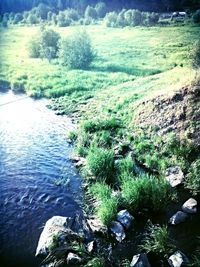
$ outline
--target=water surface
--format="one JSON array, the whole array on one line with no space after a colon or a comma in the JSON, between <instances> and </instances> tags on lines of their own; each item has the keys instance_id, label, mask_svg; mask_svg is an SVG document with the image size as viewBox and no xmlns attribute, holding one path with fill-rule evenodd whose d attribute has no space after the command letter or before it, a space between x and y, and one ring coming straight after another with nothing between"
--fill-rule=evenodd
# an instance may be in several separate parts
<instances>
[{"instance_id":1,"label":"water surface","mask_svg":"<svg viewBox=\"0 0 200 267\"><path fill-rule=\"evenodd\" d=\"M0 93L0 265L4 267L34 267L38 266L38 262L34 257L36 247L39 236L46 221L54 215L69 216L77 213L81 213L80 203L81 199L80 178L69 159L72 149L67 142L66 135L73 127L69 119L57 116L51 111L46 108L44 101L35 101L22 95L15 96L10 92L6 93ZM55 181L63 178L67 181L66 186L56 186Z\"/></svg>"}]
</instances>

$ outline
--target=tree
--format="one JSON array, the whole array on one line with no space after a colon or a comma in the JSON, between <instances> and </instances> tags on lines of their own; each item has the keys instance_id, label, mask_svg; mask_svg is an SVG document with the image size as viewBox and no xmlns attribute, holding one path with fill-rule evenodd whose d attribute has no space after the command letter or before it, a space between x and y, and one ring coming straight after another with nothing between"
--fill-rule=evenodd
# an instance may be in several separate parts
<instances>
[{"instance_id":1,"label":"tree","mask_svg":"<svg viewBox=\"0 0 200 267\"><path fill-rule=\"evenodd\" d=\"M97 3L95 7L97 14L98 17L101 18L105 17L107 10L106 4L104 2L101 2Z\"/></svg>"},{"instance_id":2,"label":"tree","mask_svg":"<svg viewBox=\"0 0 200 267\"><path fill-rule=\"evenodd\" d=\"M23 15L20 13L16 13L14 17L13 24L16 24L23 20Z\"/></svg>"},{"instance_id":3,"label":"tree","mask_svg":"<svg viewBox=\"0 0 200 267\"><path fill-rule=\"evenodd\" d=\"M88 18L97 19L97 13L96 9L90 6L87 6L86 10L85 11L85 18Z\"/></svg>"},{"instance_id":4,"label":"tree","mask_svg":"<svg viewBox=\"0 0 200 267\"><path fill-rule=\"evenodd\" d=\"M65 66L72 69L84 69L88 68L91 63L94 59L94 53L89 35L84 31L80 32L76 32L71 36L64 39L60 41L59 48L59 52L58 54L60 63Z\"/></svg>"}]
</instances>

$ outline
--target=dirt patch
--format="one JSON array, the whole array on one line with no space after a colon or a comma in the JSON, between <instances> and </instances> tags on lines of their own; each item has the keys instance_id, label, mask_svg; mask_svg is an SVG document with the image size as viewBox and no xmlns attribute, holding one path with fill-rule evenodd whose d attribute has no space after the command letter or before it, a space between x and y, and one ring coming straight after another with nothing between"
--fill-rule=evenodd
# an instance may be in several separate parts
<instances>
[{"instance_id":1,"label":"dirt patch","mask_svg":"<svg viewBox=\"0 0 200 267\"><path fill-rule=\"evenodd\" d=\"M141 127L152 126L156 128L160 134L165 134L171 132L177 133L180 137L186 137L192 140L196 143L200 145L200 84L196 84L186 87L184 87L176 91L169 94L163 94L158 96L151 99L146 100L134 107L134 114L133 123L139 125Z\"/></svg>"}]
</instances>

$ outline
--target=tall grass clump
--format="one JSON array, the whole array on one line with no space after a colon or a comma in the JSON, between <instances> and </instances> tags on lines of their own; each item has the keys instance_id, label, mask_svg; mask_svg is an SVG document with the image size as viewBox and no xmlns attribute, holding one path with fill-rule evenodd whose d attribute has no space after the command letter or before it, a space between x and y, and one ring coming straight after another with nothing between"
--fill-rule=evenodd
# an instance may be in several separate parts
<instances>
[{"instance_id":1,"label":"tall grass clump","mask_svg":"<svg viewBox=\"0 0 200 267\"><path fill-rule=\"evenodd\" d=\"M83 122L82 127L83 128L85 132L89 132L92 133L97 131L106 130L113 131L121 127L121 122L114 117L110 118L108 118L102 119L98 118L93 120L87 120Z\"/></svg>"},{"instance_id":2,"label":"tall grass clump","mask_svg":"<svg viewBox=\"0 0 200 267\"><path fill-rule=\"evenodd\" d=\"M192 51L190 55L191 59L192 67L196 70L198 70L200 67L200 41L197 41L194 46Z\"/></svg>"},{"instance_id":3,"label":"tall grass clump","mask_svg":"<svg viewBox=\"0 0 200 267\"><path fill-rule=\"evenodd\" d=\"M148 230L149 234L147 235L143 241L143 244L141 245L141 249L145 250L146 253L152 252L156 254L161 254L166 257L171 253L172 253L175 248L175 247L170 239L168 231L167 226L165 226L151 225Z\"/></svg>"},{"instance_id":4,"label":"tall grass clump","mask_svg":"<svg viewBox=\"0 0 200 267\"><path fill-rule=\"evenodd\" d=\"M200 159L199 159L192 163L192 164L189 170L189 172L186 179L185 184L186 188L188 188L191 192L191 193L195 195L200 193Z\"/></svg>"},{"instance_id":5,"label":"tall grass clump","mask_svg":"<svg viewBox=\"0 0 200 267\"><path fill-rule=\"evenodd\" d=\"M121 177L122 181L121 182L122 198L124 205L128 207L134 211L138 211L144 208L154 212L162 211L167 205L172 196L170 185L163 179L152 176L146 175L148 174L144 174L137 177L129 176L125 175Z\"/></svg>"},{"instance_id":6,"label":"tall grass clump","mask_svg":"<svg viewBox=\"0 0 200 267\"><path fill-rule=\"evenodd\" d=\"M117 168L119 178L120 177L126 175L128 176L135 173L135 163L131 157L132 156L128 156L128 157L122 159L118 161Z\"/></svg>"},{"instance_id":7,"label":"tall grass clump","mask_svg":"<svg viewBox=\"0 0 200 267\"><path fill-rule=\"evenodd\" d=\"M92 46L91 41L89 35L84 31L80 31L82 32L76 32L72 35L60 41L59 46L59 54L58 52L59 60L60 64L69 68L70 69L87 69L90 65L94 59L95 55L94 50Z\"/></svg>"},{"instance_id":8,"label":"tall grass clump","mask_svg":"<svg viewBox=\"0 0 200 267\"><path fill-rule=\"evenodd\" d=\"M114 182L115 174L114 154L114 152L112 150L94 147L91 147L88 153L87 160L87 166L92 175L94 175L96 179L100 181L104 181L108 183Z\"/></svg>"},{"instance_id":9,"label":"tall grass clump","mask_svg":"<svg viewBox=\"0 0 200 267\"><path fill-rule=\"evenodd\" d=\"M101 182L101 183L98 182L91 185L90 191L89 189L91 195L96 199L97 203L95 207L95 209L97 216L105 225L109 225L111 222L116 216L118 209L118 204L119 202L117 197L116 196L112 196L112 191L110 187L106 184Z\"/></svg>"}]
</instances>

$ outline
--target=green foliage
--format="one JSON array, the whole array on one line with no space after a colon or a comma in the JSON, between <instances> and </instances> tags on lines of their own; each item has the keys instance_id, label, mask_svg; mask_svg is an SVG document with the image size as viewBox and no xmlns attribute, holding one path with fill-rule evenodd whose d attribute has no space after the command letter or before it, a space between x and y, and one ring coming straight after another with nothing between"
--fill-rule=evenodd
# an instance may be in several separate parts
<instances>
[{"instance_id":1,"label":"green foliage","mask_svg":"<svg viewBox=\"0 0 200 267\"><path fill-rule=\"evenodd\" d=\"M85 18L88 18L97 19L97 13L96 9L90 6L87 6L86 10L85 11Z\"/></svg>"},{"instance_id":2,"label":"green foliage","mask_svg":"<svg viewBox=\"0 0 200 267\"><path fill-rule=\"evenodd\" d=\"M124 15L126 22L127 25L132 26L136 26L141 25L142 21L142 13L138 10L127 10Z\"/></svg>"},{"instance_id":3,"label":"green foliage","mask_svg":"<svg viewBox=\"0 0 200 267\"><path fill-rule=\"evenodd\" d=\"M145 175L145 174L138 177L129 176L125 175L121 177L121 181L122 197L124 201L125 205L134 211L138 211L144 208L148 209L155 212L157 211L161 211L165 208L172 196L170 186L165 180L161 178L159 179L153 176Z\"/></svg>"},{"instance_id":4,"label":"green foliage","mask_svg":"<svg viewBox=\"0 0 200 267\"><path fill-rule=\"evenodd\" d=\"M192 52L190 54L191 59L192 67L196 70L200 69L200 41L197 41L194 46Z\"/></svg>"},{"instance_id":5,"label":"green foliage","mask_svg":"<svg viewBox=\"0 0 200 267\"><path fill-rule=\"evenodd\" d=\"M193 15L193 19L194 23L200 23L200 9L196 11Z\"/></svg>"},{"instance_id":6,"label":"green foliage","mask_svg":"<svg viewBox=\"0 0 200 267\"><path fill-rule=\"evenodd\" d=\"M8 26L8 20L5 18L3 18L2 23L2 27L7 28Z\"/></svg>"},{"instance_id":7,"label":"green foliage","mask_svg":"<svg viewBox=\"0 0 200 267\"><path fill-rule=\"evenodd\" d=\"M104 181L108 183L114 182L115 174L114 154L115 153L111 150L93 147L89 150L89 152L87 158L87 167L96 178L96 179L100 181Z\"/></svg>"},{"instance_id":8,"label":"green foliage","mask_svg":"<svg viewBox=\"0 0 200 267\"><path fill-rule=\"evenodd\" d=\"M107 13L105 18L106 26L109 27L115 27L116 25L117 20L118 16L116 12L112 11L114 12L111 12Z\"/></svg>"},{"instance_id":9,"label":"green foliage","mask_svg":"<svg viewBox=\"0 0 200 267\"><path fill-rule=\"evenodd\" d=\"M35 8L34 9L35 13L37 17L43 20L47 19L48 12L51 10L50 7L42 3L41 3Z\"/></svg>"},{"instance_id":10,"label":"green foliage","mask_svg":"<svg viewBox=\"0 0 200 267\"><path fill-rule=\"evenodd\" d=\"M21 81L15 81L11 83L11 90L16 93L23 93L25 90L24 83Z\"/></svg>"},{"instance_id":11,"label":"green foliage","mask_svg":"<svg viewBox=\"0 0 200 267\"><path fill-rule=\"evenodd\" d=\"M93 133L94 132L105 130L114 131L122 126L120 121L114 117L110 117L112 118L99 119L101 118L96 118L93 120L87 120L83 122L82 127L85 132Z\"/></svg>"},{"instance_id":12,"label":"green foliage","mask_svg":"<svg viewBox=\"0 0 200 267\"><path fill-rule=\"evenodd\" d=\"M32 58L39 58L40 56L40 41L41 41L39 37L40 36L34 36L36 37L31 37L33 38L29 41L28 48L29 56Z\"/></svg>"},{"instance_id":13,"label":"green foliage","mask_svg":"<svg viewBox=\"0 0 200 267\"><path fill-rule=\"evenodd\" d=\"M22 21L23 19L23 15L20 13L16 13L13 20L13 24L16 24Z\"/></svg>"},{"instance_id":14,"label":"green foliage","mask_svg":"<svg viewBox=\"0 0 200 267\"><path fill-rule=\"evenodd\" d=\"M42 31L31 39L33 40L30 40L28 50L29 48L29 53L30 57L36 58L40 57L41 58L46 58L50 61L52 59L57 57L58 47L58 42L60 38L60 35L56 32L50 29L46 30L45 28L44 30L40 30Z\"/></svg>"},{"instance_id":15,"label":"green foliage","mask_svg":"<svg viewBox=\"0 0 200 267\"><path fill-rule=\"evenodd\" d=\"M32 25L37 24L39 22L37 16L34 14L30 13L27 18L26 21L28 23Z\"/></svg>"},{"instance_id":16,"label":"green foliage","mask_svg":"<svg viewBox=\"0 0 200 267\"><path fill-rule=\"evenodd\" d=\"M94 59L94 53L89 35L84 31L80 31L82 32L76 32L72 35L62 40L59 45L59 60L62 65L66 66L71 69L87 69Z\"/></svg>"},{"instance_id":17,"label":"green foliage","mask_svg":"<svg viewBox=\"0 0 200 267\"><path fill-rule=\"evenodd\" d=\"M101 2L97 3L95 7L97 14L98 18L102 18L105 17L107 9L106 4L104 2Z\"/></svg>"},{"instance_id":18,"label":"green foliage","mask_svg":"<svg viewBox=\"0 0 200 267\"><path fill-rule=\"evenodd\" d=\"M171 253L174 251L175 247L169 237L167 226L157 226L154 225L149 227L149 233L145 238L142 245L141 244L141 249L145 250L146 253L148 253L152 252L157 254L161 254L166 257Z\"/></svg>"},{"instance_id":19,"label":"green foliage","mask_svg":"<svg viewBox=\"0 0 200 267\"><path fill-rule=\"evenodd\" d=\"M185 184L186 188L188 188L191 192L191 193L195 195L200 193L200 159L198 159L194 162L193 162L189 170L189 172L186 179Z\"/></svg>"},{"instance_id":20,"label":"green foliage","mask_svg":"<svg viewBox=\"0 0 200 267\"><path fill-rule=\"evenodd\" d=\"M123 176L122 177L126 175L127 176L129 176L134 173L135 169L135 163L131 157L132 156L129 156L125 158L121 160L120 159L117 165L118 175L119 177Z\"/></svg>"},{"instance_id":21,"label":"green foliage","mask_svg":"<svg viewBox=\"0 0 200 267\"><path fill-rule=\"evenodd\" d=\"M92 259L85 265L83 266L85 267L105 267L105 261L103 257L96 257Z\"/></svg>"},{"instance_id":22,"label":"green foliage","mask_svg":"<svg viewBox=\"0 0 200 267\"><path fill-rule=\"evenodd\" d=\"M71 25L72 20L68 17L66 15L64 11L60 11L57 17L57 25L60 27L66 27Z\"/></svg>"}]
</instances>

